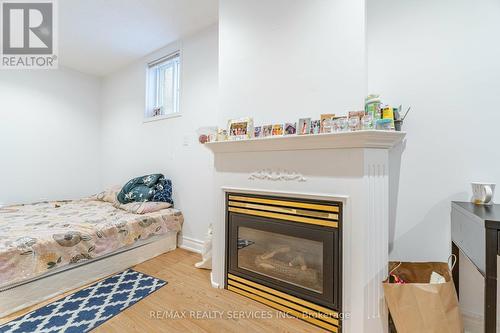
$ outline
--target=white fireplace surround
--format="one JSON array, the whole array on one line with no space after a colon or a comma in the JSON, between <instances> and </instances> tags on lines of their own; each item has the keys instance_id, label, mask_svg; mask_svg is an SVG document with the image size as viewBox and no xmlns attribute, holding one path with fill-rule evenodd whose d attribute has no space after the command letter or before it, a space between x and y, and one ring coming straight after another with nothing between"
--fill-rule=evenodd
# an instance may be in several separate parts
<instances>
[{"instance_id":1,"label":"white fireplace surround","mask_svg":"<svg viewBox=\"0 0 500 333\"><path fill-rule=\"evenodd\" d=\"M387 332L387 315L381 283L387 275L389 244L389 224L390 202L389 183L392 191L397 189L397 182L399 163L390 163L390 154L399 161L400 149L393 149L401 144L405 136L403 132L369 131L304 136L276 137L249 140L209 143L205 146L214 152L216 209L213 217L214 225L212 284L216 287L224 288L225 241L225 192L236 192L341 201L344 205L342 226L343 242L342 312L346 318L342 322L343 332Z\"/></svg>"}]
</instances>

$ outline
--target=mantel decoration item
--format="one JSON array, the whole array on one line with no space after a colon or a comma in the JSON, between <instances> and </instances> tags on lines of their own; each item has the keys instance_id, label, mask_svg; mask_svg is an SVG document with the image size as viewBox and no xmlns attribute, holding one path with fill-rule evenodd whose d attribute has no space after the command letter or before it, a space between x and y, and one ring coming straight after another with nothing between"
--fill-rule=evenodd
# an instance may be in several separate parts
<instances>
[{"instance_id":1,"label":"mantel decoration item","mask_svg":"<svg viewBox=\"0 0 500 333\"><path fill-rule=\"evenodd\" d=\"M253 126L253 119L249 117L238 119L228 121L228 131L229 139L234 140L240 140L252 138L254 129Z\"/></svg>"},{"instance_id":2,"label":"mantel decoration item","mask_svg":"<svg viewBox=\"0 0 500 333\"><path fill-rule=\"evenodd\" d=\"M391 123L392 123L390 119L379 119L377 120L375 125L377 130L392 130L392 126Z\"/></svg>"},{"instance_id":3,"label":"mantel decoration item","mask_svg":"<svg viewBox=\"0 0 500 333\"><path fill-rule=\"evenodd\" d=\"M321 121L319 120L313 120L312 122L311 120L310 130L310 134L319 134L320 132Z\"/></svg>"},{"instance_id":4,"label":"mantel decoration item","mask_svg":"<svg viewBox=\"0 0 500 333\"><path fill-rule=\"evenodd\" d=\"M335 114L322 114L320 117L320 133L329 133L333 132L332 123L335 116Z\"/></svg>"},{"instance_id":5,"label":"mantel decoration item","mask_svg":"<svg viewBox=\"0 0 500 333\"><path fill-rule=\"evenodd\" d=\"M350 111L349 113L348 111L349 123L349 127L351 130L352 131L360 130L362 129L361 122L362 119L365 115L365 111Z\"/></svg>"},{"instance_id":6,"label":"mantel decoration item","mask_svg":"<svg viewBox=\"0 0 500 333\"><path fill-rule=\"evenodd\" d=\"M350 131L356 131L360 130L360 118L356 116L354 117L349 117L348 122L348 124Z\"/></svg>"},{"instance_id":7,"label":"mantel decoration item","mask_svg":"<svg viewBox=\"0 0 500 333\"><path fill-rule=\"evenodd\" d=\"M274 124L272 128L272 135L275 136L279 136L283 135L283 125L281 124Z\"/></svg>"},{"instance_id":8,"label":"mantel decoration item","mask_svg":"<svg viewBox=\"0 0 500 333\"><path fill-rule=\"evenodd\" d=\"M284 134L287 135L292 135L296 134L296 123L286 123L284 127Z\"/></svg>"},{"instance_id":9,"label":"mantel decoration item","mask_svg":"<svg viewBox=\"0 0 500 333\"><path fill-rule=\"evenodd\" d=\"M333 120L332 128L332 132L344 132L348 131L348 120L346 116L342 116L340 117L335 117Z\"/></svg>"},{"instance_id":10,"label":"mantel decoration item","mask_svg":"<svg viewBox=\"0 0 500 333\"><path fill-rule=\"evenodd\" d=\"M367 113L362 119L362 125L361 125L363 130L369 130L373 129L374 125L373 124L373 119L372 114Z\"/></svg>"},{"instance_id":11,"label":"mantel decoration item","mask_svg":"<svg viewBox=\"0 0 500 333\"><path fill-rule=\"evenodd\" d=\"M376 94L370 94L372 95L368 95L365 99L365 111L367 114L371 114L374 121L375 121L381 118L381 102L380 95Z\"/></svg>"},{"instance_id":12,"label":"mantel decoration item","mask_svg":"<svg viewBox=\"0 0 500 333\"><path fill-rule=\"evenodd\" d=\"M382 117L383 119L387 119L390 121L390 125L389 126L391 130L394 130L394 111L392 107L390 106L384 106L382 109Z\"/></svg>"},{"instance_id":13,"label":"mantel decoration item","mask_svg":"<svg viewBox=\"0 0 500 333\"><path fill-rule=\"evenodd\" d=\"M217 141L226 141L228 139L227 130L223 129L218 129L217 136Z\"/></svg>"},{"instance_id":14,"label":"mantel decoration item","mask_svg":"<svg viewBox=\"0 0 500 333\"><path fill-rule=\"evenodd\" d=\"M268 137L272 136L273 128L273 126L271 125L264 125L266 126L262 126L262 136L264 137Z\"/></svg>"},{"instance_id":15,"label":"mantel decoration item","mask_svg":"<svg viewBox=\"0 0 500 333\"><path fill-rule=\"evenodd\" d=\"M401 131L403 123L404 120L410 111L411 110L411 106L409 107L408 108L405 113L404 116L401 116L402 109L402 105L398 105L400 106L398 108L394 110L394 126L396 131Z\"/></svg>"},{"instance_id":16,"label":"mantel decoration item","mask_svg":"<svg viewBox=\"0 0 500 333\"><path fill-rule=\"evenodd\" d=\"M496 184L488 182L472 182L471 184L473 193L471 201L475 204L489 206L493 204L493 200L495 188Z\"/></svg>"},{"instance_id":17,"label":"mantel decoration item","mask_svg":"<svg viewBox=\"0 0 500 333\"><path fill-rule=\"evenodd\" d=\"M199 135L198 139L199 143L204 144L208 142L209 142L208 136L206 134L202 134L200 135Z\"/></svg>"},{"instance_id":18,"label":"mantel decoration item","mask_svg":"<svg viewBox=\"0 0 500 333\"><path fill-rule=\"evenodd\" d=\"M310 134L311 120L311 118L303 118L299 119L299 124L297 134L302 135Z\"/></svg>"},{"instance_id":19,"label":"mantel decoration item","mask_svg":"<svg viewBox=\"0 0 500 333\"><path fill-rule=\"evenodd\" d=\"M262 126L255 126L254 129L254 138L260 138L262 135Z\"/></svg>"}]
</instances>

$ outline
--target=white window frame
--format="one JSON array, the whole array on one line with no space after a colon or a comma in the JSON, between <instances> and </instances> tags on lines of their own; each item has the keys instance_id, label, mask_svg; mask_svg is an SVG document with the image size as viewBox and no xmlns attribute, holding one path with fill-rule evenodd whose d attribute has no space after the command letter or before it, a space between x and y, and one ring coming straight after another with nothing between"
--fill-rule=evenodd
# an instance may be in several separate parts
<instances>
[{"instance_id":1,"label":"white window frame","mask_svg":"<svg viewBox=\"0 0 500 333\"><path fill-rule=\"evenodd\" d=\"M150 62L146 66L146 96L144 116L144 122L173 118L181 116L181 109L180 107L181 91L182 62L181 51L176 51L167 55ZM172 66L174 67L174 79L177 79L174 83L174 89L177 89L174 93L174 107L175 111L167 114L163 113L160 115L153 116L153 112L154 108L159 107L164 107L161 105L162 96L164 92L160 83L161 78L160 74L162 68Z\"/></svg>"}]
</instances>

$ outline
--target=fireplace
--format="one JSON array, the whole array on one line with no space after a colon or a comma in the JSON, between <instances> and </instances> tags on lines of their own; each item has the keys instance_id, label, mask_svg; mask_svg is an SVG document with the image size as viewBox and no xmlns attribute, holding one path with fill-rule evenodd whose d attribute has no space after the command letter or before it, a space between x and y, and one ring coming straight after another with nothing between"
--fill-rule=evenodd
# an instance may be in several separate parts
<instances>
[{"instance_id":1,"label":"fireplace","mask_svg":"<svg viewBox=\"0 0 500 333\"><path fill-rule=\"evenodd\" d=\"M341 324L337 314L341 312L341 282L342 278L341 267L341 236L342 202L313 200L284 197L235 193L226 193L227 228L226 286L230 290L259 301L312 323L335 332Z\"/></svg>"},{"instance_id":2,"label":"fireplace","mask_svg":"<svg viewBox=\"0 0 500 333\"><path fill-rule=\"evenodd\" d=\"M331 134L272 137L260 139L213 142L204 145L214 153L214 193L211 217L214 227L212 285L218 288L226 288L299 317L306 313L303 319L333 331L348 333L387 333L387 315L381 283L388 275L389 222L395 215L399 160L404 147L404 133L391 131L357 131ZM304 276L291 278L286 275L287 253L302 251L306 247L308 252L302 255L306 265ZM256 263L256 256L247 252L255 251L260 246L263 252L274 251L265 247L274 242L285 248L271 256L281 265L264 262L271 253ZM338 215L337 220L326 218L325 211L301 205L301 203L331 206L339 210L326 213ZM300 256L292 254L292 267L302 266ZM286 201L285 205L268 203L264 200ZM309 219L321 220L321 224L308 224ZM314 212L312 216L301 214L300 210ZM237 200L230 195L254 199ZM332 263L330 273L324 262ZM252 205L270 206L266 210ZM238 232L241 236L238 251ZM281 231L273 229L276 224ZM254 241L255 245L244 246ZM284 269L279 273L278 266Z\"/></svg>"}]
</instances>

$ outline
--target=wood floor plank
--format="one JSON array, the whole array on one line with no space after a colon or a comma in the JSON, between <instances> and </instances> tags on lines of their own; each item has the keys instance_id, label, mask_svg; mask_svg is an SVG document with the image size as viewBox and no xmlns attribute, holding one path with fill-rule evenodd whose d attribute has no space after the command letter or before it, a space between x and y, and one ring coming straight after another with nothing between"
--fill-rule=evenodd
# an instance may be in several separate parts
<instances>
[{"instance_id":1,"label":"wood floor plank","mask_svg":"<svg viewBox=\"0 0 500 333\"><path fill-rule=\"evenodd\" d=\"M277 332L304 333L326 332L322 329L295 318L285 317L277 311L267 306L229 291L212 288L210 281L210 272L206 270L195 269L194 263L200 260L199 255L182 249L179 249L159 256L134 267L138 271L168 281L167 285L119 314L92 331L96 333L151 332L171 333L182 332L218 333L247 332ZM6 321L22 315L39 307L35 306L0 320ZM186 318L168 318L164 315L158 318L157 312L171 314L184 314ZM258 314L268 316L268 318L251 318ZM204 318L207 314L212 314L212 318Z\"/></svg>"}]
</instances>

